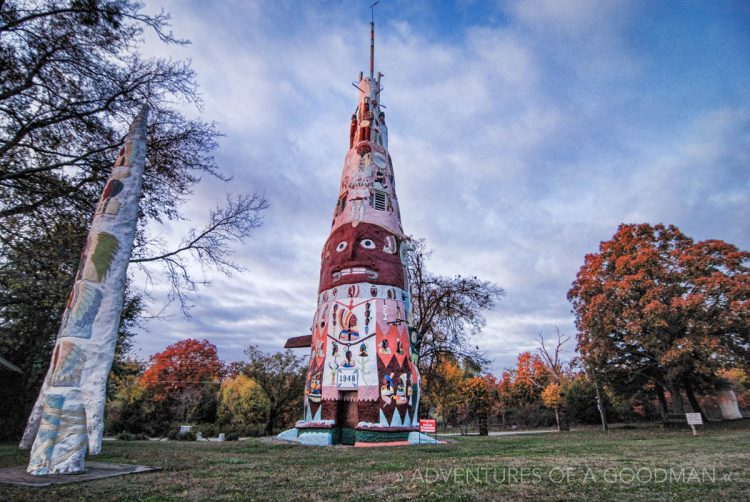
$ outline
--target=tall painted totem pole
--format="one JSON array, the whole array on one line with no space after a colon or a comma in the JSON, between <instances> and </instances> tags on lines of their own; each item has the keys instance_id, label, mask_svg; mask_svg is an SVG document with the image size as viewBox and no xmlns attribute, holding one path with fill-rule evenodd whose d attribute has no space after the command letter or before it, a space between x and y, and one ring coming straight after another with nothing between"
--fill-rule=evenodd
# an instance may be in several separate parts
<instances>
[{"instance_id":1,"label":"tall painted totem pole","mask_svg":"<svg viewBox=\"0 0 750 502\"><path fill-rule=\"evenodd\" d=\"M73 288L63 315L49 369L21 442L21 448L32 448L27 472L34 475L69 474L83 471L87 447L91 454L99 454L101 447L107 377L113 360L126 280L126 273L136 229L146 153L146 130L148 109L145 105L132 124L124 145L120 151L96 208Z\"/></svg>"},{"instance_id":2,"label":"tall painted totem pole","mask_svg":"<svg viewBox=\"0 0 750 502\"><path fill-rule=\"evenodd\" d=\"M409 243L402 228L392 163L388 150L388 135L381 103L381 74L374 75L374 24L371 24L370 75L360 77L356 86L359 92L357 109L352 116L348 151L346 155L331 231L323 247L317 306L310 335L289 339L286 347L311 347L304 401L305 418L297 423L295 428L281 434L280 438L308 444L353 444L360 446L379 444L405 444L417 434L420 380L416 362L417 356L409 331L410 307L406 261Z\"/></svg>"}]
</instances>

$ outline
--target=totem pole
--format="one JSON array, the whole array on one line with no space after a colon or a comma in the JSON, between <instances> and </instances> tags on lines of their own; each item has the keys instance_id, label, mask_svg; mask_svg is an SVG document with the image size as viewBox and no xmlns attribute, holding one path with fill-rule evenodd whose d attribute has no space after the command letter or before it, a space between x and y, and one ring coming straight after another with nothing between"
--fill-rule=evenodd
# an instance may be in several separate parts
<instances>
[{"instance_id":1,"label":"totem pole","mask_svg":"<svg viewBox=\"0 0 750 502\"><path fill-rule=\"evenodd\" d=\"M99 454L101 447L107 378L113 359L126 281L126 274L137 224L146 152L146 132L148 109L145 105L132 124L124 144L120 151L96 208L73 288L63 315L49 369L20 444L21 448L32 448L27 472L34 475L69 474L83 471L87 447L91 454Z\"/></svg>"},{"instance_id":2,"label":"totem pole","mask_svg":"<svg viewBox=\"0 0 750 502\"><path fill-rule=\"evenodd\" d=\"M388 135L381 103L381 74L373 75L374 24L371 24L370 76L361 75L356 86L359 92L357 109L352 117L349 142L330 234L323 247L317 306L310 335L289 339L286 347L311 347L304 399L305 418L278 437L307 444L352 444L359 446L407 443L418 435L418 409L420 386L416 348L409 329L410 311L408 280L406 265L409 242L402 229L392 163L388 150Z\"/></svg>"}]
</instances>

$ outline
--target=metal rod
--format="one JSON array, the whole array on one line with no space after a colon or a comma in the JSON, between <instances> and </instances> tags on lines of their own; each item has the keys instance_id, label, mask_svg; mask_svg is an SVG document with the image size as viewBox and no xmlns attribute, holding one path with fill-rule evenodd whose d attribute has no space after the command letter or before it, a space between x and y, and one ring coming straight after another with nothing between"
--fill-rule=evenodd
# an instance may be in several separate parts
<instances>
[{"instance_id":1,"label":"metal rod","mask_svg":"<svg viewBox=\"0 0 750 502\"><path fill-rule=\"evenodd\" d=\"M370 5L371 11L371 33L370 56L370 78L373 79L374 75L374 7L378 4L380 0L378 0Z\"/></svg>"},{"instance_id":2,"label":"metal rod","mask_svg":"<svg viewBox=\"0 0 750 502\"><path fill-rule=\"evenodd\" d=\"M374 75L374 22L371 22L371 33L370 56L370 78L372 79Z\"/></svg>"}]
</instances>

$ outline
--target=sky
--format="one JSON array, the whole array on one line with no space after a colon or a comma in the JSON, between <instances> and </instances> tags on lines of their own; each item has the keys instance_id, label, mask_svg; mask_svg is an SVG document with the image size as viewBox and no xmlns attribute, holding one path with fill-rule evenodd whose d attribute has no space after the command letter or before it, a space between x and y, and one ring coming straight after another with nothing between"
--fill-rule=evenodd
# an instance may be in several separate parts
<instances>
[{"instance_id":1,"label":"sky","mask_svg":"<svg viewBox=\"0 0 750 502\"><path fill-rule=\"evenodd\" d=\"M674 224L695 240L720 239L750 250L750 3L741 1L623 1L571 0L479 1L382 0L376 9L376 71L382 71L389 141L405 233L425 239L432 254L427 267L439 275L474 275L500 285L507 294L487 316L486 328L472 340L492 362L488 370L497 373L513 365L519 351L535 350L537 334L553 338L556 329L573 338L563 355L572 357L576 327L566 295L586 255L613 236L620 223ZM198 227L212 207L223 202L226 193L262 192L270 203L262 225L248 240L234 247L234 261L246 269L229 277L193 266L195 274L212 282L199 290L190 320L180 316L175 304L167 306L161 319L147 319L135 339L137 357L144 358L183 338L208 338L225 361L242 360L245 347L255 343L268 352L280 350L288 337L308 334L315 310L321 250L329 231L358 91L351 85L368 66L370 1L147 1L147 12L169 11L174 34L193 43L169 47L148 34L143 54L191 60L204 102L201 110L187 109L185 113L216 123L224 134L215 158L232 182L204 179L183 212ZM153 312L162 309L167 285L156 276L152 284L137 272L135 284L153 296ZM175 243L191 222L178 222L150 228Z\"/></svg>"}]
</instances>

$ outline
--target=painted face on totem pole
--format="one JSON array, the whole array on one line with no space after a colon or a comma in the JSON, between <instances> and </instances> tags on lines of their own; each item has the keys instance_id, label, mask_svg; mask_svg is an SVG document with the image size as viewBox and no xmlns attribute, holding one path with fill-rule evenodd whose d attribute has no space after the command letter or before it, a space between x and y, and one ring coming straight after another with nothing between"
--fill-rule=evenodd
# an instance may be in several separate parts
<instances>
[{"instance_id":1,"label":"painted face on totem pole","mask_svg":"<svg viewBox=\"0 0 750 502\"><path fill-rule=\"evenodd\" d=\"M319 293L341 285L365 282L404 288L404 271L399 252L400 238L389 231L377 225L366 223L361 223L355 227L349 224L341 225L329 237L323 249Z\"/></svg>"}]
</instances>

